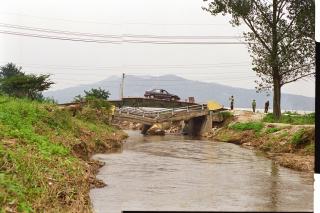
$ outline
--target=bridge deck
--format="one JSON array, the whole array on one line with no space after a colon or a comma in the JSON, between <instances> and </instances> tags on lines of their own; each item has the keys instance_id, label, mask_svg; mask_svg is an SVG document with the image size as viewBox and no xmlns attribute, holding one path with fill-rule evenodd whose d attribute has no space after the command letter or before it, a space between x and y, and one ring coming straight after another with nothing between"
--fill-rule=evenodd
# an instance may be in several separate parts
<instances>
[{"instance_id":1,"label":"bridge deck","mask_svg":"<svg viewBox=\"0 0 320 213\"><path fill-rule=\"evenodd\" d=\"M116 110L115 115L116 118L120 120L125 120L151 125L155 123L160 123L169 121L188 120L192 118L197 117L203 116L208 114L208 110L206 106L204 105L196 105L194 106L177 108L161 110L147 111L142 109L136 108L123 108Z\"/></svg>"}]
</instances>

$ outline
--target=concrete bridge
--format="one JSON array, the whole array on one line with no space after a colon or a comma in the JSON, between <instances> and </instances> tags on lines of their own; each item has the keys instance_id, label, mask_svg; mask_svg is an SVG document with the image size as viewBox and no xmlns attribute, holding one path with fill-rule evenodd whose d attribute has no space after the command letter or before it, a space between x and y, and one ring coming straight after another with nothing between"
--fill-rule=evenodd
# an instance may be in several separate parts
<instances>
[{"instance_id":1,"label":"concrete bridge","mask_svg":"<svg viewBox=\"0 0 320 213\"><path fill-rule=\"evenodd\" d=\"M175 101L159 99L155 99L138 97L130 97L128 98L124 98L121 100L107 100L111 103L117 107L145 107L164 108L175 108L191 106L198 105L199 107L199 104L195 103L180 101Z\"/></svg>"},{"instance_id":2,"label":"concrete bridge","mask_svg":"<svg viewBox=\"0 0 320 213\"><path fill-rule=\"evenodd\" d=\"M209 110L206 104L200 104L188 102L143 98L123 98L123 100L107 100L112 104L116 106L115 114L114 115L117 120L137 122L144 125L142 132L144 135L150 127L154 124L168 122L181 121L185 121L185 129L188 135L201 135L211 129L213 122L219 122L223 121L223 117L219 112L226 109L219 107L214 110ZM74 115L76 114L76 110L81 108L81 105L86 103L64 103L59 106L65 107L74 108ZM141 107L150 108L162 108L161 110L157 109L147 110Z\"/></svg>"},{"instance_id":3,"label":"concrete bridge","mask_svg":"<svg viewBox=\"0 0 320 213\"><path fill-rule=\"evenodd\" d=\"M211 130L213 122L219 122L223 121L223 117L219 112L225 109L222 108L213 111L209 111L206 105L192 105L194 106L189 106L177 108L157 110L151 110L151 111L138 108L131 107L119 108L115 111L115 117L117 120L130 121L144 124L142 131L142 134L145 134L152 125L158 123L178 121L185 121L187 134L192 136L201 135L207 131Z\"/></svg>"}]
</instances>

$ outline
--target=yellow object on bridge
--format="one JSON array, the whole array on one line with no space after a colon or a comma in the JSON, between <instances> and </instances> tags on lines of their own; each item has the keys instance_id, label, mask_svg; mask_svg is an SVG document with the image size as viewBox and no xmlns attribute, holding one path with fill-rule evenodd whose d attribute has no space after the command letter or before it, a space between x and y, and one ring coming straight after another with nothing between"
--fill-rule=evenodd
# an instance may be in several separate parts
<instances>
[{"instance_id":1,"label":"yellow object on bridge","mask_svg":"<svg viewBox=\"0 0 320 213\"><path fill-rule=\"evenodd\" d=\"M208 101L207 106L208 110L216 110L224 108L222 107L224 106L219 103L215 101Z\"/></svg>"}]
</instances>

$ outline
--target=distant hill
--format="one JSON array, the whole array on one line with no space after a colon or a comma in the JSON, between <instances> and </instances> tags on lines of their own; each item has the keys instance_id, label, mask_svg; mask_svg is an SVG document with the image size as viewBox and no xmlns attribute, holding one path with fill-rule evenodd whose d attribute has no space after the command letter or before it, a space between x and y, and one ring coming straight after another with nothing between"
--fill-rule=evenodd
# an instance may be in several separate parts
<instances>
[{"instance_id":1,"label":"distant hill","mask_svg":"<svg viewBox=\"0 0 320 213\"><path fill-rule=\"evenodd\" d=\"M151 76L137 76L127 75L125 81L125 86L124 93L125 97L142 97L145 91L154 88L162 88L167 90L171 93L177 94L183 100L191 96L195 96L196 102L205 102L208 100L215 100L226 106L230 106L228 99L232 94L235 98L235 107L246 108L251 107L251 102L254 98L257 102L257 108L263 108L265 100L269 99L271 108L272 108L272 96L267 97L266 93L258 93L253 89L247 89L232 87L216 83L208 83L186 79L173 75L166 75L157 77ZM74 96L82 94L84 90L88 90L99 87L110 91L111 95L110 99L119 99L120 87L121 78L113 76L109 78L95 83L84 85L53 91L48 91L44 93L45 96L55 98L59 103L63 103L72 101ZM315 107L315 98L297 95L286 94L282 94L282 109L293 110L297 110L314 111Z\"/></svg>"}]
</instances>

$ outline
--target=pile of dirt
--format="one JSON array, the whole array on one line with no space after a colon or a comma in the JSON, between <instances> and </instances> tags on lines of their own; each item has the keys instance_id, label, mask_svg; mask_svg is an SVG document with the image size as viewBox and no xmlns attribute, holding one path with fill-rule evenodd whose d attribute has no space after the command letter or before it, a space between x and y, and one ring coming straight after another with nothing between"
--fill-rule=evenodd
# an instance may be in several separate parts
<instances>
[{"instance_id":1,"label":"pile of dirt","mask_svg":"<svg viewBox=\"0 0 320 213\"><path fill-rule=\"evenodd\" d=\"M128 130L141 130L143 125L143 124L135 122L125 121L121 121L115 120L112 122L115 127L116 125L119 129Z\"/></svg>"},{"instance_id":2,"label":"pile of dirt","mask_svg":"<svg viewBox=\"0 0 320 213\"><path fill-rule=\"evenodd\" d=\"M153 124L155 125L151 126L147 132L147 135L165 135L165 132L162 125L160 124Z\"/></svg>"},{"instance_id":3,"label":"pile of dirt","mask_svg":"<svg viewBox=\"0 0 320 213\"><path fill-rule=\"evenodd\" d=\"M146 134L149 135L156 135L175 134L180 134L182 130L183 125L182 122L178 121L179 122L166 122L152 125ZM113 121L113 125L117 126L119 129L130 130L142 130L143 124L134 122L126 121L115 121L117 120Z\"/></svg>"}]
</instances>

